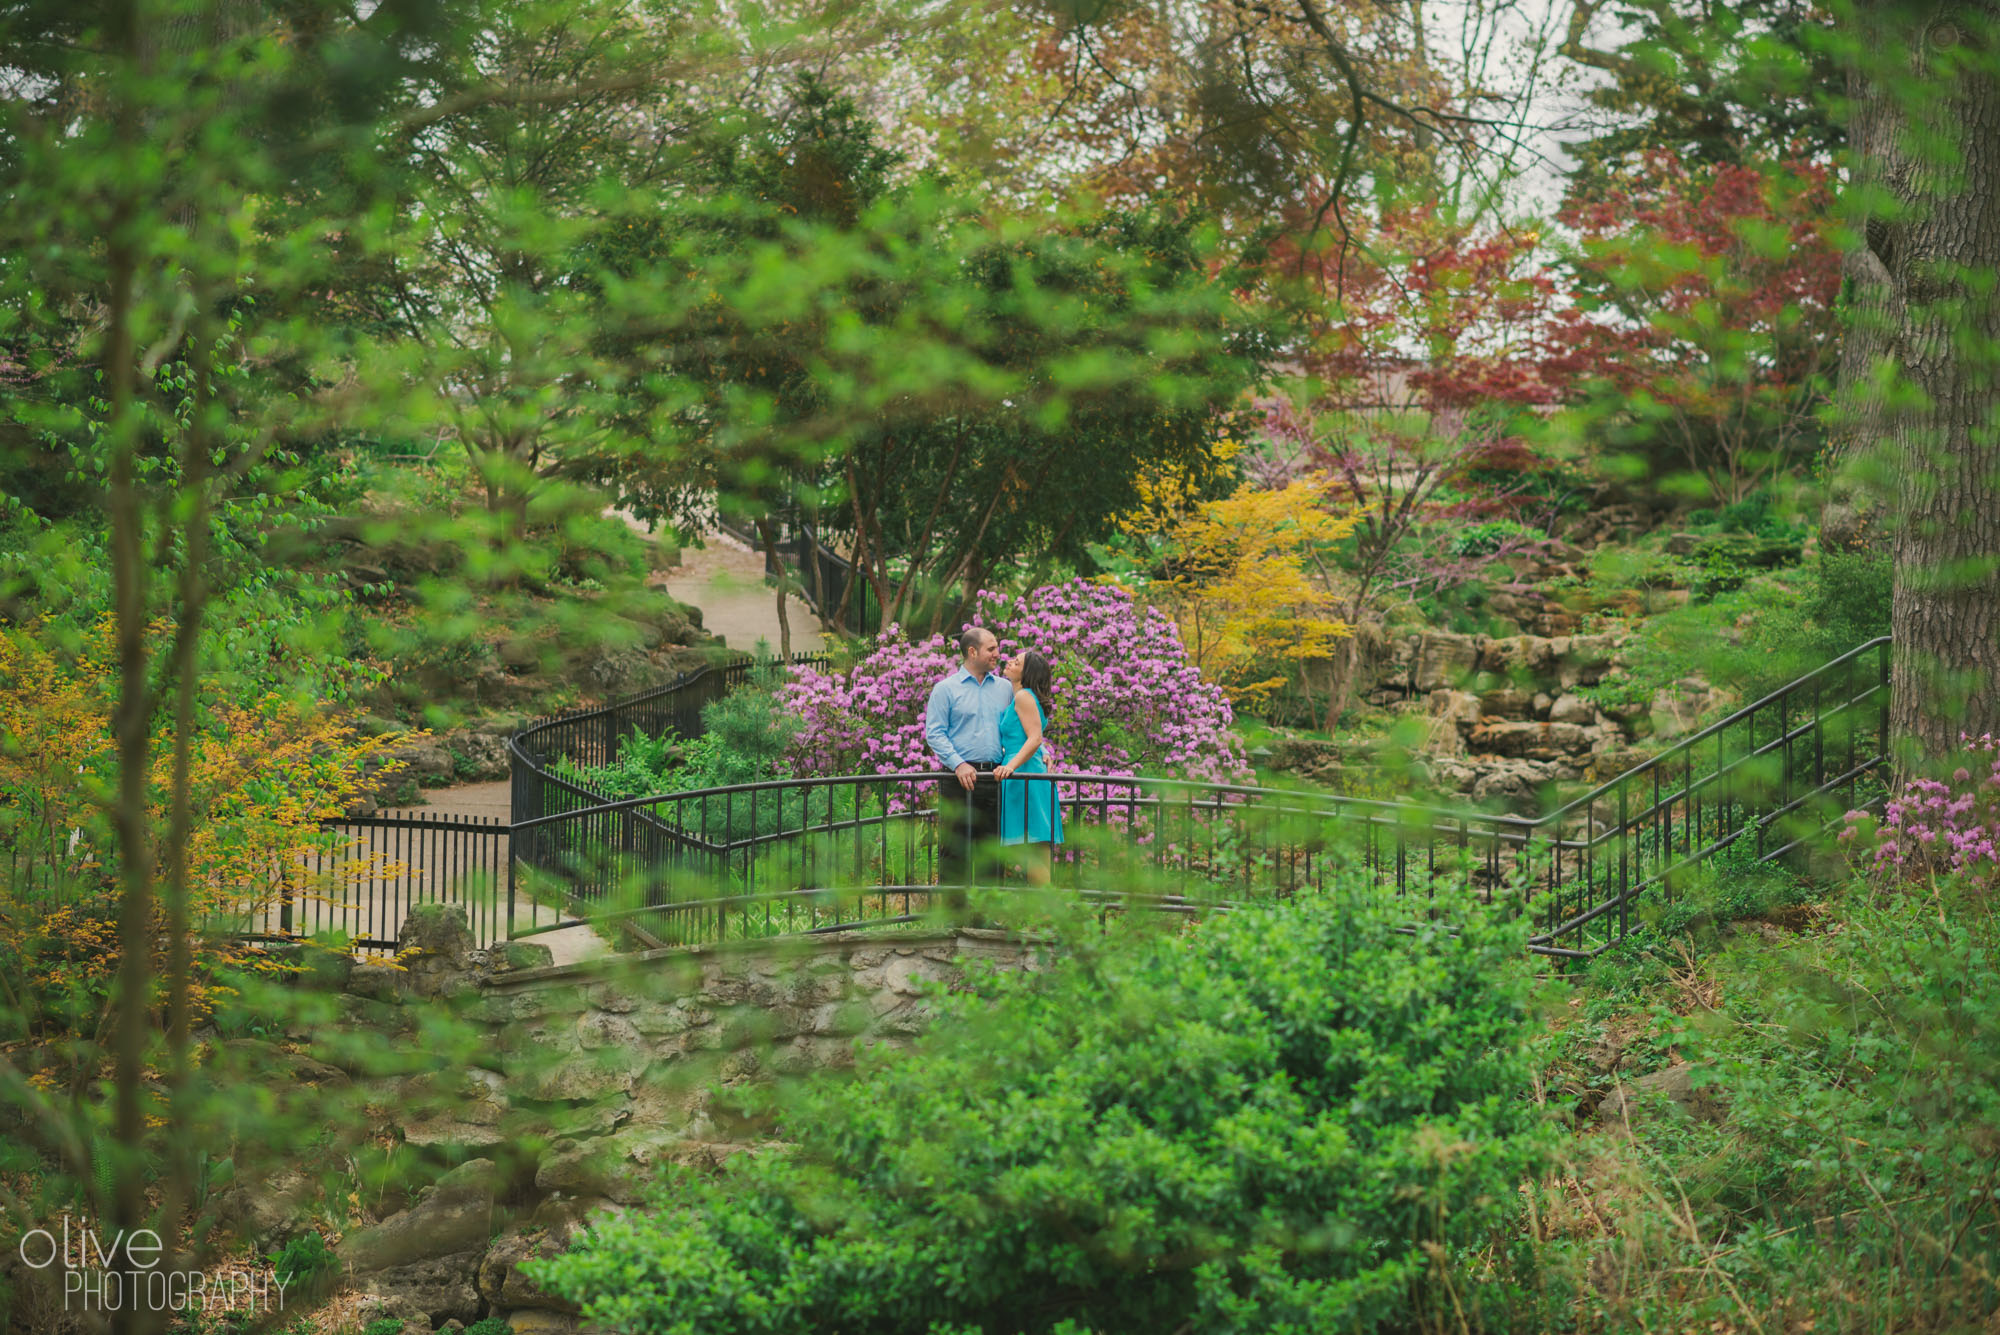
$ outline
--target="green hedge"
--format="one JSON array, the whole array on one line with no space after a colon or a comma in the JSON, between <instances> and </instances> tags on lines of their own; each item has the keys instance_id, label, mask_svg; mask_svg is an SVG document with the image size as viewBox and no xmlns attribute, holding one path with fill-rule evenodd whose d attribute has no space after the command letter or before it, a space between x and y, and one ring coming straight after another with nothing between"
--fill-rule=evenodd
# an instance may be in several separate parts
<instances>
[{"instance_id":1,"label":"green hedge","mask_svg":"<svg viewBox=\"0 0 2000 1335\"><path fill-rule=\"evenodd\" d=\"M668 1180L653 1210L606 1220L572 1253L540 1265L540 1277L610 1327L631 1332L1254 1331L1400 1331L1476 1303L1504 1300L1498 1281L1471 1282L1469 1257L1494 1244L1549 1141L1533 1102L1521 931L1477 918L1410 927L1400 911L1320 898L1241 910L1182 936L1118 932L1042 976L990 979L977 994L939 999L943 1017L910 1053L878 1059L853 1080L814 1082L783 1107L780 1133L793 1150L740 1156L718 1180L687 1174Z\"/></svg>"}]
</instances>

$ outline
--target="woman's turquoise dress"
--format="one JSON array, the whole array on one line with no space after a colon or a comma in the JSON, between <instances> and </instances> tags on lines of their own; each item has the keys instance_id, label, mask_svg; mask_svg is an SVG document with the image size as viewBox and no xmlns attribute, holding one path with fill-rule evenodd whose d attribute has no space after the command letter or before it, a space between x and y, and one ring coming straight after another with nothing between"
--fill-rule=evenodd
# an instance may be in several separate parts
<instances>
[{"instance_id":1,"label":"woman's turquoise dress","mask_svg":"<svg viewBox=\"0 0 2000 1335\"><path fill-rule=\"evenodd\" d=\"M1002 844L1037 843L1061 843L1063 839L1060 803L1055 782L1008 779L1001 782L1000 803L1000 831ZM1000 750L1003 761L1012 758L1027 742L1026 732L1015 709L1009 708L999 721ZM1046 748L1046 732L1043 746L1016 770L1016 774L1047 773L1042 753ZM1031 691L1030 695L1046 730L1046 715Z\"/></svg>"}]
</instances>

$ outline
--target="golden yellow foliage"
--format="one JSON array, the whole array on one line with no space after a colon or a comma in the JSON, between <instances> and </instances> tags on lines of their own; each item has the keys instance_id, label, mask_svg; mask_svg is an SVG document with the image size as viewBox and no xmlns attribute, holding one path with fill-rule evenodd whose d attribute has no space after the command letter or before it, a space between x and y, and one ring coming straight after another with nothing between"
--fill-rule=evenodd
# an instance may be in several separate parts
<instances>
[{"instance_id":1,"label":"golden yellow foliage","mask_svg":"<svg viewBox=\"0 0 2000 1335\"><path fill-rule=\"evenodd\" d=\"M0 630L0 838L15 855L0 877L0 965L16 975L31 994L100 993L109 986L120 958L115 928L116 878L101 804L112 787L116 763L111 722L115 688L108 623L97 628L73 658L58 657L37 630ZM327 843L321 819L342 814L374 779L402 768L384 754L406 738L401 733L361 738L350 724L298 701L271 695L246 702L217 704L205 711L190 742L187 872L189 921L198 926L242 919L302 882L304 854ZM148 765L149 815L153 829L164 832L172 783L173 729L157 726ZM203 981L195 989L198 1013L213 996L214 986ZM165 953L164 912L153 938ZM341 871L353 876L376 870L356 864Z\"/></svg>"},{"instance_id":2,"label":"golden yellow foliage","mask_svg":"<svg viewBox=\"0 0 2000 1335\"><path fill-rule=\"evenodd\" d=\"M1244 442L1228 434L1216 438L1197 461L1148 466L1133 481L1140 500L1136 507L1119 518L1119 528L1128 533L1144 536L1160 533L1185 520L1200 502L1196 499L1212 487L1224 468L1244 451Z\"/></svg>"},{"instance_id":3,"label":"golden yellow foliage","mask_svg":"<svg viewBox=\"0 0 2000 1335\"><path fill-rule=\"evenodd\" d=\"M1330 512L1320 483L1300 480L1275 491L1246 485L1227 498L1202 504L1167 532L1173 575L1153 585L1155 596L1173 611L1187 649L1200 670L1239 703L1255 704L1288 680L1275 666L1329 657L1338 641L1351 635L1352 629L1335 615L1336 596L1308 570L1314 553L1351 535L1360 517Z\"/></svg>"},{"instance_id":4,"label":"golden yellow foliage","mask_svg":"<svg viewBox=\"0 0 2000 1335\"><path fill-rule=\"evenodd\" d=\"M0 805L14 805L16 825L9 832L19 847L61 840L65 832L82 824L91 800L82 776L90 775L113 748L107 712L96 684L110 678L110 665L102 656L108 643L103 635L93 636L72 668L58 662L39 636L21 633L0 634L0 795Z\"/></svg>"}]
</instances>

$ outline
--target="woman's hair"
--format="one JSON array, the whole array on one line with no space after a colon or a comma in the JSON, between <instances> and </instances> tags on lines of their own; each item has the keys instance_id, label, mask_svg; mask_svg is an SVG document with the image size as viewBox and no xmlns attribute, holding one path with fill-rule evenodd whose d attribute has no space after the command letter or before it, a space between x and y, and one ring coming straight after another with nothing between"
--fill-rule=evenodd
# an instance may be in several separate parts
<instances>
[{"instance_id":1,"label":"woman's hair","mask_svg":"<svg viewBox=\"0 0 2000 1335\"><path fill-rule=\"evenodd\" d=\"M1046 658L1039 653L1031 650L1022 655L1022 670L1021 681L1022 687L1033 692L1039 701L1045 705L1049 702L1052 685L1052 671Z\"/></svg>"}]
</instances>

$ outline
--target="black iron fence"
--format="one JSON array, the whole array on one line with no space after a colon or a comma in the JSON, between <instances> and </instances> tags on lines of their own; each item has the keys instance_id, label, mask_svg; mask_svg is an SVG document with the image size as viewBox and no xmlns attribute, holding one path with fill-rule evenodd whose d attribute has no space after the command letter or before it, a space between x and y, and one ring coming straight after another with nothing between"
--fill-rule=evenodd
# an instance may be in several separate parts
<instances>
[{"instance_id":1,"label":"black iron fence","mask_svg":"<svg viewBox=\"0 0 2000 1335\"><path fill-rule=\"evenodd\" d=\"M479 948L509 939L517 925L529 927L556 919L555 910L514 900L509 822L496 817L457 816L425 811L389 812L324 821L325 841L301 858L289 885L280 896L258 905L239 929L253 935L282 937L339 934L363 949L396 950L402 924L417 904L432 903L462 907Z\"/></svg>"},{"instance_id":2,"label":"black iron fence","mask_svg":"<svg viewBox=\"0 0 2000 1335\"><path fill-rule=\"evenodd\" d=\"M1670 904L1691 870L1719 856L1766 864L1798 853L1852 808L1879 806L1888 768L1889 636L1864 644L1725 718L1536 821L1539 837L1549 845L1551 875L1570 879L1575 909L1532 940L1535 948L1549 954L1592 956L1627 934L1642 903Z\"/></svg>"},{"instance_id":3,"label":"black iron fence","mask_svg":"<svg viewBox=\"0 0 2000 1335\"><path fill-rule=\"evenodd\" d=\"M1048 883L1072 900L1128 903L1179 913L1348 880L1412 899L1467 885L1484 900L1503 896L1533 918L1532 950L1565 959L1592 958L1677 894L1698 867L1721 856L1768 862L1796 854L1850 808L1879 805L1887 766L1888 638L1867 643L1537 819L1268 788L1070 774L1020 777L1059 789L1069 835L1048 869ZM627 701L552 717L511 741L513 822L412 812L327 821L323 841L216 927L270 937L340 932L364 948L393 949L409 909L424 901L464 906L480 946L588 921L630 919L660 938L692 942L737 936L832 930L922 915L937 898L976 889L1029 897L1042 892L1033 859L1015 848L947 875L939 841L971 833L937 830L935 772L787 780L613 801L557 768L608 765L632 735L699 737L702 707L750 678L755 663L746 657L702 669ZM68 902L82 892L89 852L71 835L9 848L10 885L36 902Z\"/></svg>"},{"instance_id":4,"label":"black iron fence","mask_svg":"<svg viewBox=\"0 0 2000 1335\"><path fill-rule=\"evenodd\" d=\"M759 664L750 656L738 656L677 675L672 681L622 701L568 711L537 722L510 740L511 810L516 820L597 806L609 800L574 771L602 768L616 762L627 739L635 736L695 739L704 733L702 714L706 706L749 681ZM829 654L794 655L795 665L826 666ZM566 778L557 774L558 767L572 771Z\"/></svg>"},{"instance_id":5,"label":"black iron fence","mask_svg":"<svg viewBox=\"0 0 2000 1335\"><path fill-rule=\"evenodd\" d=\"M510 827L507 820L411 811L332 819L247 863L262 870L252 875L240 864L229 885L201 884L192 893L192 912L203 931L259 939L328 936L374 952L395 950L402 922L418 903L441 903L463 907L480 947L508 939L511 920L530 927L553 918L552 910L510 904ZM116 914L119 888L108 857L79 833L56 846L63 856L24 856L18 847L5 863L8 906L41 917L64 910L108 918Z\"/></svg>"},{"instance_id":6,"label":"black iron fence","mask_svg":"<svg viewBox=\"0 0 2000 1335\"><path fill-rule=\"evenodd\" d=\"M1503 893L1534 917L1533 950L1557 958L1588 959L1628 933L1644 906L1670 904L1694 867L1722 855L1769 861L1792 853L1850 807L1870 805L1887 755L1887 638L1860 647L1541 818L1531 818L1255 787L1080 775L1023 776L1059 788L1073 833L1051 868L1053 884L1070 892L1181 910L1324 885L1344 873L1403 896L1435 894L1447 874L1487 899ZM932 772L788 780L607 802L545 774L525 781L517 761L516 860L604 917L644 920L651 932L682 941L838 928L920 915L935 896L979 886L1011 893L1035 892L1027 864L975 867L960 885L944 883Z\"/></svg>"}]
</instances>

